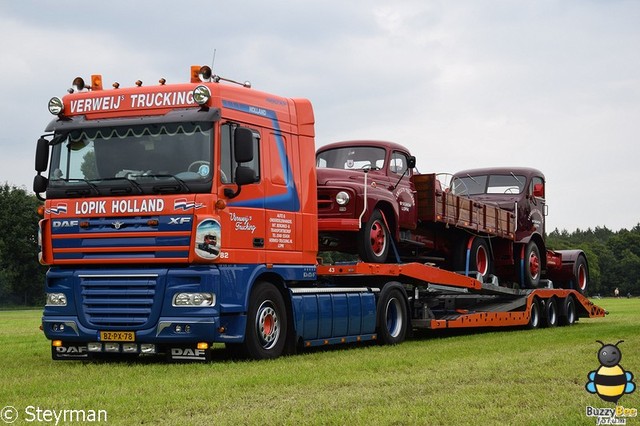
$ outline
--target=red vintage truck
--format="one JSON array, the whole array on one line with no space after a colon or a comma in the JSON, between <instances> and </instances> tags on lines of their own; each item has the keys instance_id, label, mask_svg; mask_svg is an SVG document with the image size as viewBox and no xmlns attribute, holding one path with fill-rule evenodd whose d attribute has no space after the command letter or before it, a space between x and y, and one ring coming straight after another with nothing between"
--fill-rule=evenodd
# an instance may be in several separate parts
<instances>
[{"instance_id":1,"label":"red vintage truck","mask_svg":"<svg viewBox=\"0 0 640 426\"><path fill-rule=\"evenodd\" d=\"M585 254L580 250L553 251L547 249L545 242L545 178L541 172L532 168L494 168L467 170L452 175L420 174L415 171L416 160L406 148L396 143L364 140L334 143L318 149L316 157L318 186L320 249L358 253L363 261L378 262L413 260L429 262L451 271L476 272L486 281L499 276L503 283L516 283L523 288L548 287L550 279L557 287L575 289L584 294L588 285L588 266Z\"/></svg>"}]
</instances>

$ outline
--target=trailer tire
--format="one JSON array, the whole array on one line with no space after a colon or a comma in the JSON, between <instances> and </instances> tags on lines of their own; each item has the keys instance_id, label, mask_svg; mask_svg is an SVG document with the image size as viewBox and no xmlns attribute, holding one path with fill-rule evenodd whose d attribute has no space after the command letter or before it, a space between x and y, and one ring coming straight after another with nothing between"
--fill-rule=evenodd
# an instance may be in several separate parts
<instances>
[{"instance_id":1,"label":"trailer tire","mask_svg":"<svg viewBox=\"0 0 640 426\"><path fill-rule=\"evenodd\" d=\"M277 358L284 352L288 331L288 322L286 306L282 294L273 284L266 282L257 282L251 292L247 315L247 320L243 350L248 356L254 359L266 359Z\"/></svg>"},{"instance_id":2,"label":"trailer tire","mask_svg":"<svg viewBox=\"0 0 640 426\"><path fill-rule=\"evenodd\" d=\"M569 295L563 300L562 307L560 314L559 323L561 325L573 325L576 320L576 304L575 300L573 296Z\"/></svg>"},{"instance_id":3,"label":"trailer tire","mask_svg":"<svg viewBox=\"0 0 640 426\"><path fill-rule=\"evenodd\" d=\"M519 268L519 272L521 283L524 288L539 288L542 269L542 261L540 255L540 250L535 241L529 241L524 249L524 256L518 261Z\"/></svg>"},{"instance_id":4,"label":"trailer tire","mask_svg":"<svg viewBox=\"0 0 640 426\"><path fill-rule=\"evenodd\" d=\"M537 299L534 299L531 304L529 309L530 317L527 326L528 329L535 329L540 327L541 319L541 313L540 304Z\"/></svg>"},{"instance_id":5,"label":"trailer tire","mask_svg":"<svg viewBox=\"0 0 640 426\"><path fill-rule=\"evenodd\" d=\"M544 306L542 318L542 327L554 327L558 325L559 317L557 300L553 297L547 299L543 302Z\"/></svg>"},{"instance_id":6,"label":"trailer tire","mask_svg":"<svg viewBox=\"0 0 640 426\"><path fill-rule=\"evenodd\" d=\"M388 255L391 242L390 240L391 236L384 220L383 215L379 209L375 209L367 222L359 232L358 241L358 249L360 257L364 262L381 263L386 262Z\"/></svg>"},{"instance_id":7,"label":"trailer tire","mask_svg":"<svg viewBox=\"0 0 640 426\"><path fill-rule=\"evenodd\" d=\"M383 288L378 299L376 321L378 332L378 340L380 344L397 344L404 341L407 333L408 323L406 296L400 284L389 284Z\"/></svg>"}]
</instances>

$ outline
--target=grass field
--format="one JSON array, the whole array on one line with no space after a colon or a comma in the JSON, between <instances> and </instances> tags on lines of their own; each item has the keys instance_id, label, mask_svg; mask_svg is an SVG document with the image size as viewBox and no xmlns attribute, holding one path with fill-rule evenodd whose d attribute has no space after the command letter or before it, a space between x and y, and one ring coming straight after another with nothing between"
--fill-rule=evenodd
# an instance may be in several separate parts
<instances>
[{"instance_id":1,"label":"grass field","mask_svg":"<svg viewBox=\"0 0 640 426\"><path fill-rule=\"evenodd\" d=\"M520 330L458 334L422 334L398 346L386 347L371 345L307 352L271 361L229 361L221 349L214 351L215 362L207 364L171 364L158 360L128 363L52 362L49 343L39 330L40 311L0 311L0 407L14 406L20 415L16 424L37 424L27 421L26 407L39 407L43 410L107 410L109 424L237 425L242 424L334 424L338 425L419 424L444 425L479 424L544 424L549 425L596 424L596 418L586 418L585 407L613 407L584 390L588 372L598 368L597 352L600 346L595 340L614 343L623 339L621 365L636 376L635 382L640 385L640 299L603 299L595 302L611 312L605 319L581 319L575 326L530 331ZM622 397L619 404L629 408L640 408L640 391ZM627 424L640 424L640 418L630 419Z\"/></svg>"}]
</instances>

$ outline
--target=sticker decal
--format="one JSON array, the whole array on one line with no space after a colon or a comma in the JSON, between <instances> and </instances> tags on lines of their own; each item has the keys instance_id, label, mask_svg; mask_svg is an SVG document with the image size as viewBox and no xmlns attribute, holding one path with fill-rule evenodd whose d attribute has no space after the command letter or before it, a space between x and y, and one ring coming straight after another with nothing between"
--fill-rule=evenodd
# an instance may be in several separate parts
<instances>
[{"instance_id":1,"label":"sticker decal","mask_svg":"<svg viewBox=\"0 0 640 426\"><path fill-rule=\"evenodd\" d=\"M219 257L221 244L221 228L219 222L213 219L207 219L199 223L197 227L195 242L195 254L204 259L215 259Z\"/></svg>"}]
</instances>

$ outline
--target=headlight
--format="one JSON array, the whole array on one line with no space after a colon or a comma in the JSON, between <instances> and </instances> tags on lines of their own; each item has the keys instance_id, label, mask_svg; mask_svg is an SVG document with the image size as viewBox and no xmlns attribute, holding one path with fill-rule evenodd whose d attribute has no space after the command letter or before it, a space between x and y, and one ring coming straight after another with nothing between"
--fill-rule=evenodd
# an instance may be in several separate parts
<instances>
[{"instance_id":1,"label":"headlight","mask_svg":"<svg viewBox=\"0 0 640 426\"><path fill-rule=\"evenodd\" d=\"M67 306L67 299L65 294L63 293L47 293L46 307L47 306Z\"/></svg>"},{"instance_id":2,"label":"headlight","mask_svg":"<svg viewBox=\"0 0 640 426\"><path fill-rule=\"evenodd\" d=\"M176 293L173 298L173 306L177 307L204 306L214 306L216 301L215 294L211 293Z\"/></svg>"},{"instance_id":3,"label":"headlight","mask_svg":"<svg viewBox=\"0 0 640 426\"><path fill-rule=\"evenodd\" d=\"M350 201L350 197L348 193L344 191L340 191L340 192L336 194L336 200L337 204L342 206L346 205Z\"/></svg>"}]
</instances>

